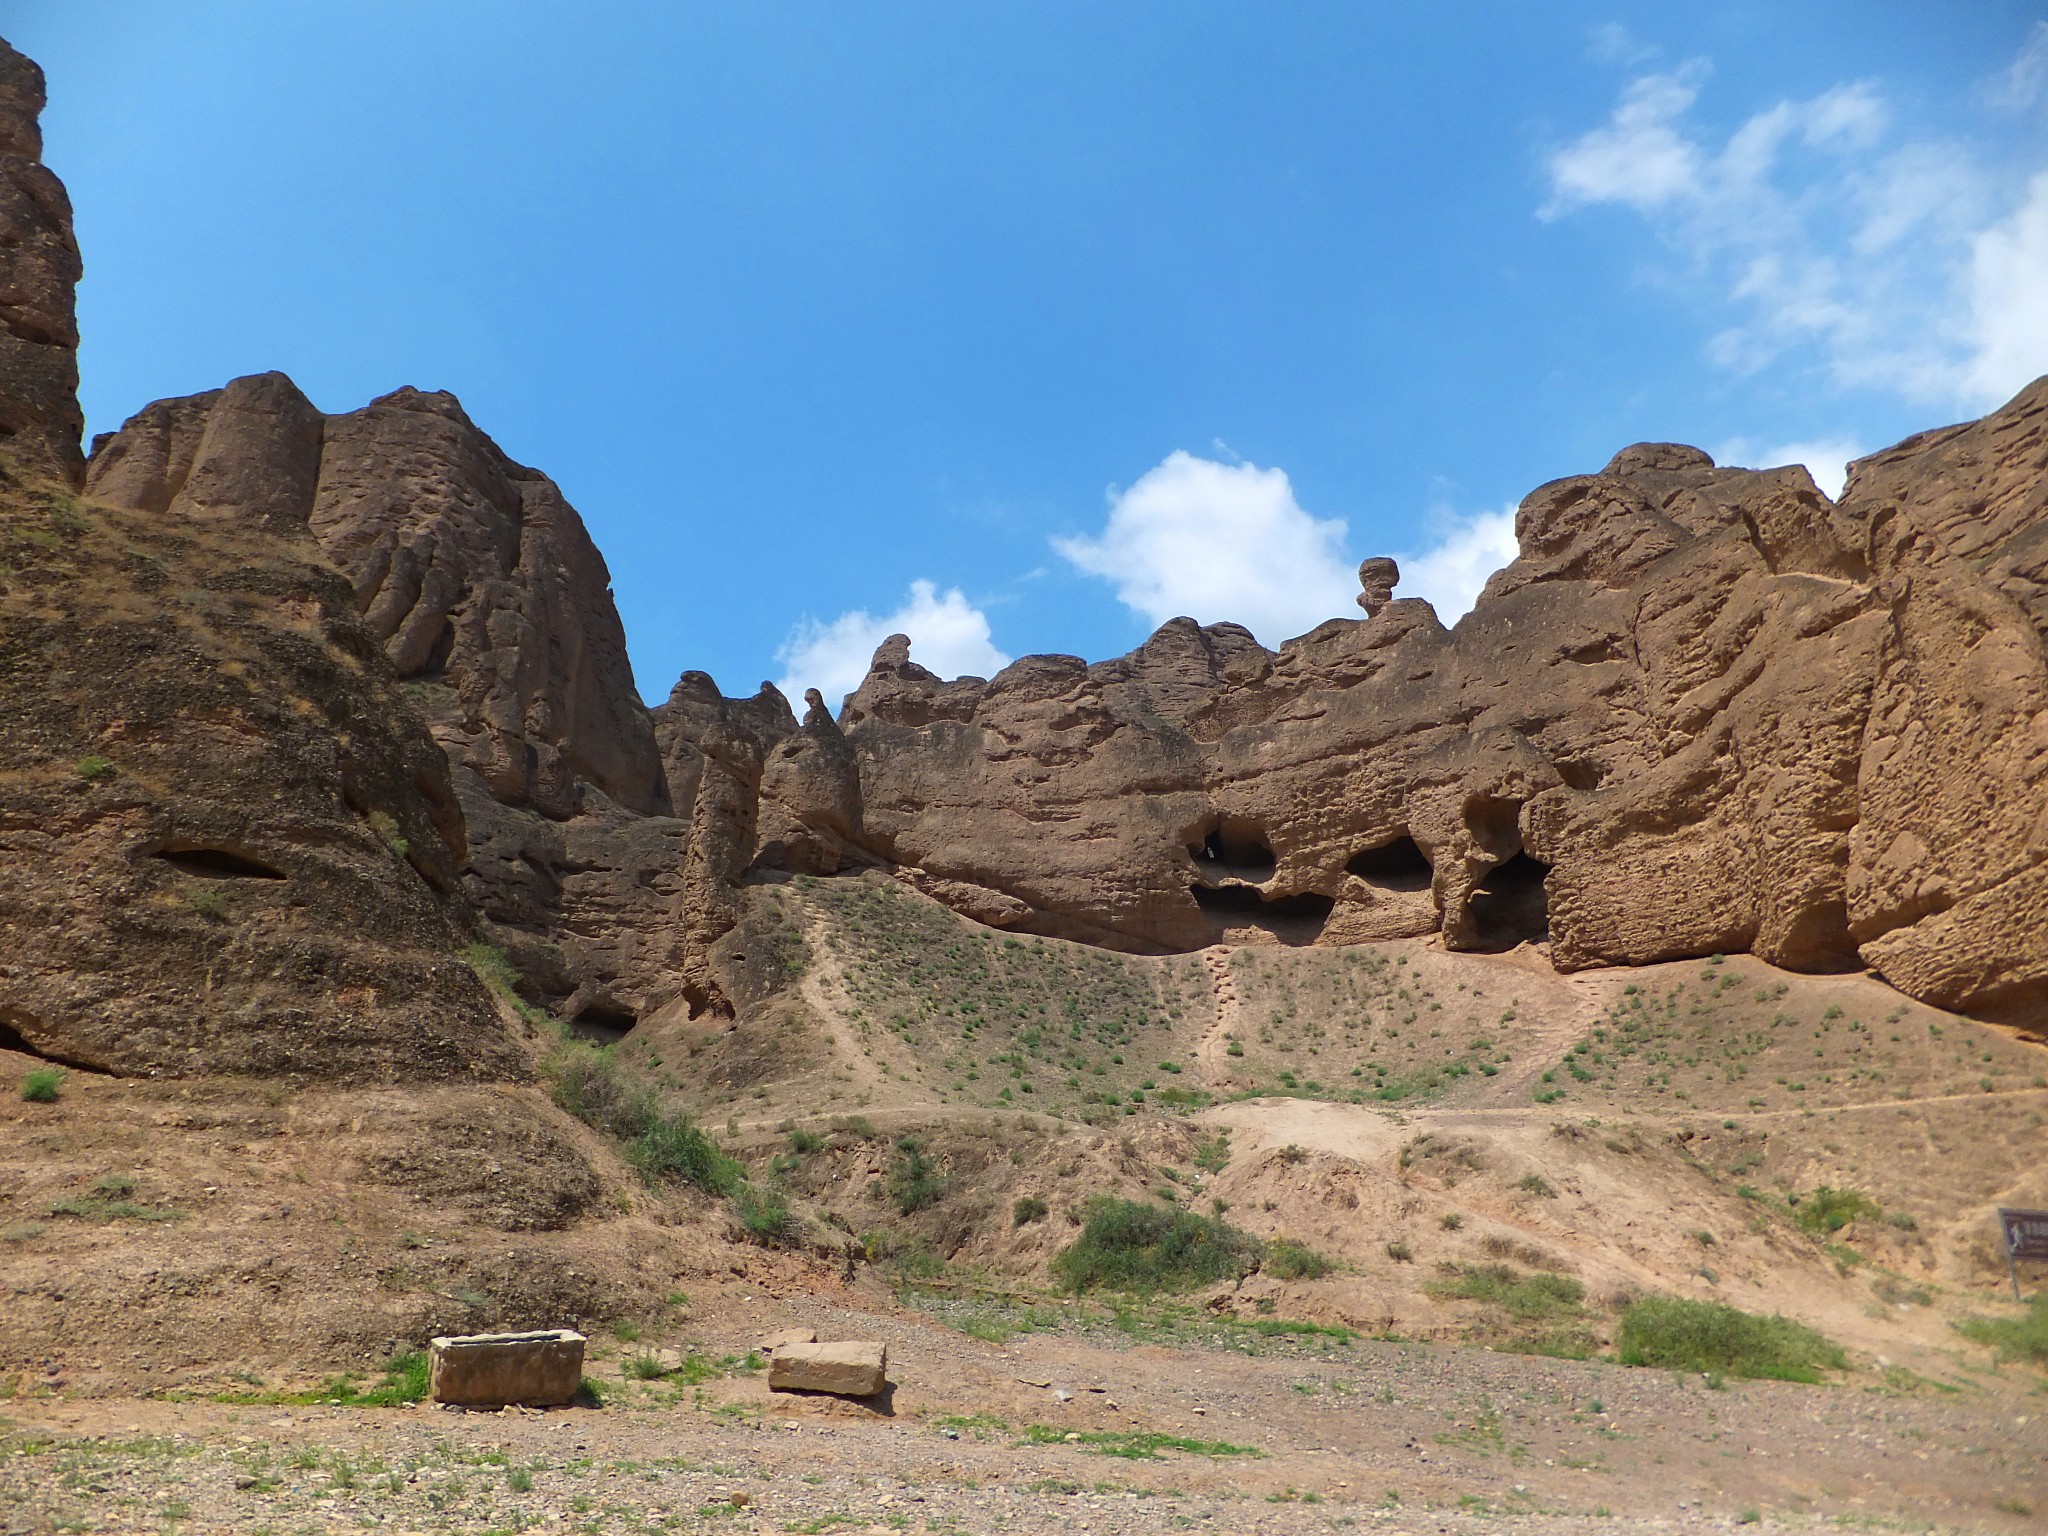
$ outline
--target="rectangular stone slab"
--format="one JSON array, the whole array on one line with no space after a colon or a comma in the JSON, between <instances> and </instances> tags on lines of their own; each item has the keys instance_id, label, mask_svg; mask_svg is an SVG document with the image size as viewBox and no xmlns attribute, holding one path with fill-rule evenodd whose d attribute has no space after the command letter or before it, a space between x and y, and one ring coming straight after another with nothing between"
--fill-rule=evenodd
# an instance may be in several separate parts
<instances>
[{"instance_id":1,"label":"rectangular stone slab","mask_svg":"<svg viewBox=\"0 0 2048 1536\"><path fill-rule=\"evenodd\" d=\"M769 1389L825 1392L844 1396L865 1397L881 1392L886 1384L887 1353L885 1344L872 1341L840 1341L811 1343L792 1343L778 1348L770 1360Z\"/></svg>"},{"instance_id":2,"label":"rectangular stone slab","mask_svg":"<svg viewBox=\"0 0 2048 1536\"><path fill-rule=\"evenodd\" d=\"M478 1407L567 1405L575 1399L581 1383L586 1339L574 1330L560 1329L520 1333L435 1337L430 1344L429 1394L437 1402Z\"/></svg>"}]
</instances>

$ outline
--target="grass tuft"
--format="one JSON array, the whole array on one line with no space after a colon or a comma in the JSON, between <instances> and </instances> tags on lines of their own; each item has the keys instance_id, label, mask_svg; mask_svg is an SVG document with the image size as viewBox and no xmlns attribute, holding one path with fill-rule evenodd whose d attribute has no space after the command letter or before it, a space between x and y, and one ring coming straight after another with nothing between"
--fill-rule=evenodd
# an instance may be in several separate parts
<instances>
[{"instance_id":1,"label":"grass tuft","mask_svg":"<svg viewBox=\"0 0 2048 1536\"><path fill-rule=\"evenodd\" d=\"M23 1076L19 1095L25 1102L46 1104L57 1102L61 1096L62 1084L66 1074L61 1067L34 1068Z\"/></svg>"},{"instance_id":2,"label":"grass tuft","mask_svg":"<svg viewBox=\"0 0 2048 1536\"><path fill-rule=\"evenodd\" d=\"M1261 1264L1262 1271L1282 1280L1315 1279L1327 1275L1332 1267L1330 1260L1319 1252L1295 1240L1282 1238L1273 1241L1267 1245Z\"/></svg>"},{"instance_id":3,"label":"grass tuft","mask_svg":"<svg viewBox=\"0 0 2048 1536\"><path fill-rule=\"evenodd\" d=\"M2048 1292L2034 1297L2023 1315L2016 1318L1967 1318L1955 1324L1958 1330L1973 1341L1994 1348L2002 1360L2028 1361L2036 1365L2048 1366Z\"/></svg>"}]
</instances>

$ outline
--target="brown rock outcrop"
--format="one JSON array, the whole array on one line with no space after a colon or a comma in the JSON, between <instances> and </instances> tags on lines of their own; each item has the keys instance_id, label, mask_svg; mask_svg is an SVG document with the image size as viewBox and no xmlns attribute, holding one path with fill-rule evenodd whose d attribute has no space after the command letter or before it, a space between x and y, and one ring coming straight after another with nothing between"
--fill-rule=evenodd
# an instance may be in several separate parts
<instances>
[{"instance_id":1,"label":"brown rock outcrop","mask_svg":"<svg viewBox=\"0 0 2048 1536\"><path fill-rule=\"evenodd\" d=\"M0 1040L75 1066L126 1075L236 1073L334 1081L520 1078L527 1069L479 981L458 955L472 930L458 889L466 841L446 762L357 612L350 589L306 537L281 534L256 500L247 518L229 512L226 491L202 511L133 511L16 486L0 490L0 752L8 760L0 811Z\"/></svg>"},{"instance_id":2,"label":"brown rock outcrop","mask_svg":"<svg viewBox=\"0 0 2048 1536\"><path fill-rule=\"evenodd\" d=\"M40 115L46 101L44 75L37 65L0 39L0 453L76 485L84 467L80 447L84 419L77 400L77 331L74 296L82 268L69 199L61 182L42 163Z\"/></svg>"},{"instance_id":3,"label":"brown rock outcrop","mask_svg":"<svg viewBox=\"0 0 2048 1536\"><path fill-rule=\"evenodd\" d=\"M325 438L322 416L279 374L241 380L216 393L160 407L101 459L100 499L73 496L79 467L72 289L79 270L64 189L38 162L42 74L0 42L0 758L0 1043L82 1068L120 1074L245 1073L345 1081L518 1078L528 1070L476 975L456 955L473 928L459 889L467 842L447 763L359 614L353 593L308 535Z\"/></svg>"},{"instance_id":4,"label":"brown rock outcrop","mask_svg":"<svg viewBox=\"0 0 2048 1536\"><path fill-rule=\"evenodd\" d=\"M1924 435L1858 464L1839 506L1798 470L1721 470L1696 449L1648 443L1623 451L1601 472L1540 487L1517 514L1521 552L1453 632L1417 601L1394 599L1392 561L1362 566L1366 622L1335 620L1269 654L1237 626L1172 621L1130 656L1089 667L1073 657L1025 657L992 680L942 681L912 662L901 636L885 642L840 722L860 773L858 804L835 798L830 822L841 857L876 859L977 920L1132 949L1183 949L1234 937L1306 944L1442 931L1453 948L1489 948L1540 937L1563 968L1745 950L1796 970L1873 966L1916 997L2037 1023L2048 1006L2048 929L2039 915L2048 847L2048 675L2042 641L2048 593L2048 381L1980 423Z\"/></svg>"},{"instance_id":5,"label":"brown rock outcrop","mask_svg":"<svg viewBox=\"0 0 2048 1536\"><path fill-rule=\"evenodd\" d=\"M266 524L312 532L325 556L349 577L364 617L400 677L419 683L437 735L455 762L474 771L499 801L559 818L577 813L583 786L595 788L628 811L662 810L663 784L650 721L635 692L606 568L577 515L547 477L511 462L447 394L401 389L356 412L322 418L281 374L239 380L220 392L153 403L96 447L88 481L89 494L113 505L202 516L220 504L253 510Z\"/></svg>"}]
</instances>

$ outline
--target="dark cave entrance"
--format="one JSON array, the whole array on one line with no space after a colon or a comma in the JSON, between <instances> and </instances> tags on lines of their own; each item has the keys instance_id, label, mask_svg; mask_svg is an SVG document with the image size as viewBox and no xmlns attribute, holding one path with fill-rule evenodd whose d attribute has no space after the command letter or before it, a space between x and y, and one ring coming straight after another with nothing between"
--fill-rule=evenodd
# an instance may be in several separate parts
<instances>
[{"instance_id":1,"label":"dark cave entrance","mask_svg":"<svg viewBox=\"0 0 2048 1536\"><path fill-rule=\"evenodd\" d=\"M1358 853L1346 865L1347 872L1380 889L1401 892L1417 892L1429 889L1433 879L1433 864L1411 837L1404 834L1387 843Z\"/></svg>"},{"instance_id":2,"label":"dark cave entrance","mask_svg":"<svg viewBox=\"0 0 2048 1536\"><path fill-rule=\"evenodd\" d=\"M579 1010L569 1022L570 1032L578 1038L601 1046L615 1044L624 1039L638 1024L637 1015L630 1010L602 1003L591 1003Z\"/></svg>"},{"instance_id":3,"label":"dark cave entrance","mask_svg":"<svg viewBox=\"0 0 2048 1536\"><path fill-rule=\"evenodd\" d=\"M1539 942L1548 939L1547 894L1544 883L1551 867L1529 856L1521 851L1487 873L1470 898L1468 911L1474 936L1482 950L1506 950L1524 942Z\"/></svg>"},{"instance_id":4,"label":"dark cave entrance","mask_svg":"<svg viewBox=\"0 0 2048 1536\"><path fill-rule=\"evenodd\" d=\"M1251 886L1240 884L1213 886L1194 884L1189 889L1203 913L1224 927L1243 926L1261 929L1283 944L1300 947L1315 943L1335 906L1333 898L1311 892L1268 898Z\"/></svg>"},{"instance_id":5,"label":"dark cave entrance","mask_svg":"<svg viewBox=\"0 0 2048 1536\"><path fill-rule=\"evenodd\" d=\"M1189 843L1188 852L1206 878L1234 878L1257 883L1271 876L1276 869L1276 858L1262 828L1244 817L1217 817L1198 842Z\"/></svg>"},{"instance_id":6,"label":"dark cave entrance","mask_svg":"<svg viewBox=\"0 0 2048 1536\"><path fill-rule=\"evenodd\" d=\"M242 854L222 849L198 847L186 849L164 849L153 855L185 874L210 878L222 877L244 879L281 880L287 878L282 871Z\"/></svg>"}]
</instances>

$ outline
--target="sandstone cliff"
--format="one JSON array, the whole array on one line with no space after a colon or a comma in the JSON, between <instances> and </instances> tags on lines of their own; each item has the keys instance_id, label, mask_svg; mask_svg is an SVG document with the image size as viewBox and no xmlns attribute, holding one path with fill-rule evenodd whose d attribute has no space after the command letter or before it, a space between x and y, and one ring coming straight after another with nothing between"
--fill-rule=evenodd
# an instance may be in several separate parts
<instances>
[{"instance_id":1,"label":"sandstone cliff","mask_svg":"<svg viewBox=\"0 0 2048 1536\"><path fill-rule=\"evenodd\" d=\"M41 74L11 51L0 62L0 423L22 552L5 590L15 780L6 917L30 961L0 975L0 1019L37 1050L123 1070L291 1058L263 1029L224 1045L192 1018L191 987L242 989L247 1017L282 1021L301 991L315 1000L284 1035L329 1027L344 995L376 1014L367 1061L426 1056L449 1070L508 1070L478 993L443 961L480 923L543 995L606 1036L662 1010L731 1016L762 989L739 938L747 883L880 868L980 923L1142 952L1440 935L1455 950L1537 945L1561 969L1740 951L1798 970L1873 969L1916 998L2040 1028L2048 1018L2048 380L1982 421L1924 434L1858 463L1838 504L1798 469L1724 470L1693 448L1649 443L1531 493L1517 515L1520 554L1453 630L1399 588L1391 560L1362 567L1360 608L1270 652L1239 626L1172 621L1125 658L1025 657L992 679L937 679L892 637L838 718L813 694L801 720L773 687L736 699L691 672L651 711L635 694L604 560L555 484L505 455L449 395L402 389L353 412L326 416L276 373L148 407L97 444L76 503L75 252L62 190L36 160ZM169 923L170 882L199 870L275 893L275 940L340 945L329 959L285 964L223 946L209 914ZM105 937L146 907L158 939Z\"/></svg>"}]
</instances>

